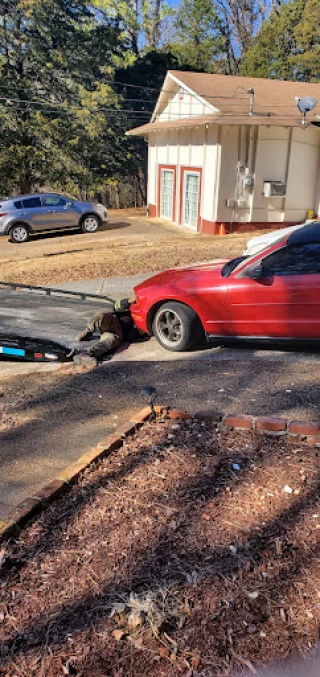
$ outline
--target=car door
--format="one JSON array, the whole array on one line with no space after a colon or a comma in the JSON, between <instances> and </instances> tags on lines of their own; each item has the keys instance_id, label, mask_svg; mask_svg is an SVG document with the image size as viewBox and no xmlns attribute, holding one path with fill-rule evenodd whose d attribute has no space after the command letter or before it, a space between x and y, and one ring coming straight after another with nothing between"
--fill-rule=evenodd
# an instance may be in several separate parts
<instances>
[{"instance_id":1,"label":"car door","mask_svg":"<svg viewBox=\"0 0 320 677\"><path fill-rule=\"evenodd\" d=\"M43 229L45 221L44 220L43 208L41 202L40 197L32 196L33 197L26 198L22 200L22 208L23 210L21 214L26 220L30 225L33 231L38 231Z\"/></svg>"},{"instance_id":2,"label":"car door","mask_svg":"<svg viewBox=\"0 0 320 677\"><path fill-rule=\"evenodd\" d=\"M315 242L296 246L285 246L260 259L261 275L252 280L253 267L257 265L257 261L244 267L229 280L228 295L230 318L236 335L241 337L302 338L320 338L320 243Z\"/></svg>"},{"instance_id":3,"label":"car door","mask_svg":"<svg viewBox=\"0 0 320 677\"><path fill-rule=\"evenodd\" d=\"M46 216L47 224L48 224L46 228L54 229L72 227L78 225L78 213L74 206L73 202L61 196L45 196L41 196L41 201L44 212Z\"/></svg>"}]
</instances>

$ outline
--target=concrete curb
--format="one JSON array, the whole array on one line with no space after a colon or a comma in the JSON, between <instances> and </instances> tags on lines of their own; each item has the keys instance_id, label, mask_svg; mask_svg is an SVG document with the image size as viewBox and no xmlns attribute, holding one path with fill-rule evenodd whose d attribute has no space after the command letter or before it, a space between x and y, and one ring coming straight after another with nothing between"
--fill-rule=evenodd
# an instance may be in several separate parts
<instances>
[{"instance_id":1,"label":"concrete curb","mask_svg":"<svg viewBox=\"0 0 320 677\"><path fill-rule=\"evenodd\" d=\"M0 521L0 542L19 535L21 530L29 520L46 508L50 503L67 490L77 479L81 472L93 463L121 447L126 439L135 433L151 416L152 412L149 405L133 415L130 420L120 425L116 431L102 440L94 447L80 457L75 463L71 464L61 471L56 478L16 506L9 515L8 520ZM198 420L210 422L224 429L244 430L251 431L257 435L285 436L292 441L303 442L309 445L320 447L320 422L308 422L275 417L258 417L242 414L224 414L215 410L206 410L193 413L163 406L155 406L156 415L163 415L172 420Z\"/></svg>"}]
</instances>

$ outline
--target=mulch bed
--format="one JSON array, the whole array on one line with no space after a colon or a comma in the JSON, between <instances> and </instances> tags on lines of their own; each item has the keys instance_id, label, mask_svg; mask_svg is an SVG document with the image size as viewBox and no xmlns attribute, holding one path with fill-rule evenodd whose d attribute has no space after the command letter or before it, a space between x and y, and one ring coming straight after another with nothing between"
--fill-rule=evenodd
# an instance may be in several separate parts
<instances>
[{"instance_id":1,"label":"mulch bed","mask_svg":"<svg viewBox=\"0 0 320 677\"><path fill-rule=\"evenodd\" d=\"M59 677L65 675L101 677L207 677L257 671L277 659L312 654L317 642L320 607L319 541L320 531L319 462L317 448L251 432L227 431L199 421L174 421L165 419L148 423L119 450L84 472L68 494L56 501L22 532L19 539L4 546L0 553L0 674L10 677Z\"/></svg>"}]
</instances>

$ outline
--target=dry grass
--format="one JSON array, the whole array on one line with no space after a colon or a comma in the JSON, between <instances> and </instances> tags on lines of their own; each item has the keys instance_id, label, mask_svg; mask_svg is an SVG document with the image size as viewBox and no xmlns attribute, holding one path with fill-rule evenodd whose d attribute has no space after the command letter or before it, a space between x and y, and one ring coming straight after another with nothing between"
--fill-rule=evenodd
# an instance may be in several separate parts
<instances>
[{"instance_id":1,"label":"dry grass","mask_svg":"<svg viewBox=\"0 0 320 677\"><path fill-rule=\"evenodd\" d=\"M114 236L106 230L106 236L95 239L82 236L80 240L76 236L73 242L69 238L49 239L28 243L27 247L17 246L10 257L7 249L0 254L0 280L40 285L47 285L72 281L152 272L191 263L219 258L231 258L241 253L250 234L246 233L234 234L224 237L211 237L183 231L160 223L150 222L145 226L145 232L137 234L126 228L126 237L119 238L119 232L115 231Z\"/></svg>"}]
</instances>

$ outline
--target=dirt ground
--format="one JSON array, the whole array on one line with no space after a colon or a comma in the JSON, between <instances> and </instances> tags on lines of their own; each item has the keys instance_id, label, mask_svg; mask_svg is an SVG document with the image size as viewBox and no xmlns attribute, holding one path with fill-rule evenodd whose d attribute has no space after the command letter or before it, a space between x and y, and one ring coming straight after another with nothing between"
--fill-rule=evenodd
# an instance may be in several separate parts
<instances>
[{"instance_id":1,"label":"dirt ground","mask_svg":"<svg viewBox=\"0 0 320 677\"><path fill-rule=\"evenodd\" d=\"M146 219L139 210L137 214L130 212L111 212L109 225L94 235L65 233L40 235L23 245L14 245L1 238L0 269L0 280L37 285L47 285L85 279L104 278L112 276L146 273L215 258L231 258L242 252L251 233L232 234L224 237L213 237L197 234L189 230L174 226L158 219Z\"/></svg>"},{"instance_id":2,"label":"dirt ground","mask_svg":"<svg viewBox=\"0 0 320 677\"><path fill-rule=\"evenodd\" d=\"M0 374L0 434L9 432L45 415L45 412L40 409L35 416L33 409L32 403L42 398L43 403L48 397L53 396L54 391L57 386L63 387L70 377L81 373L87 371L84 367L78 367L72 363L62 365L55 371L35 371L31 373L8 375L4 377Z\"/></svg>"},{"instance_id":3,"label":"dirt ground","mask_svg":"<svg viewBox=\"0 0 320 677\"><path fill-rule=\"evenodd\" d=\"M23 531L19 540L4 547L0 553L0 673L9 677L56 677L70 674L79 677L211 677L244 673L260 674L264 665L298 656L305 658L313 654L317 642L320 610L319 550L320 514L318 449L248 432L225 431L205 422L160 420L147 424L119 450L86 471L68 494L57 501Z\"/></svg>"}]
</instances>

